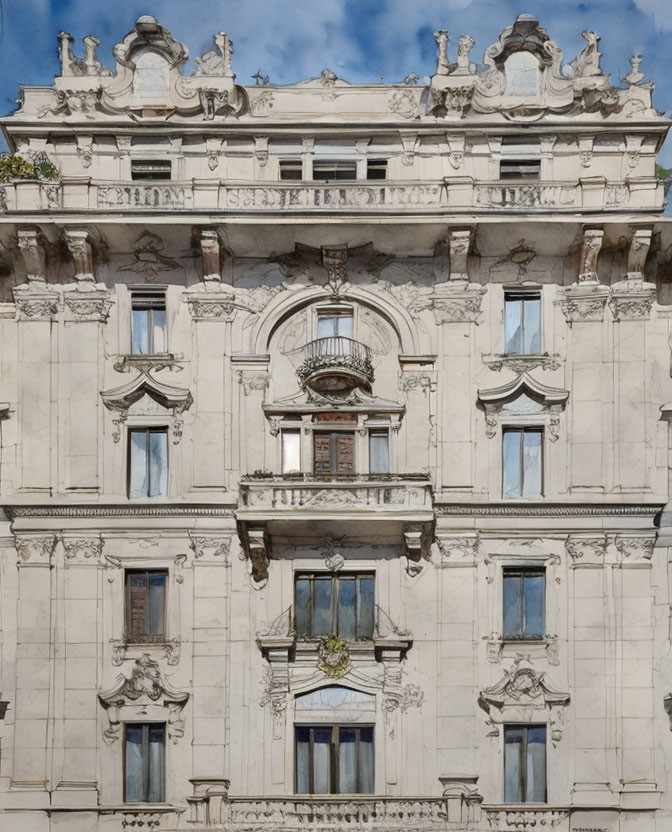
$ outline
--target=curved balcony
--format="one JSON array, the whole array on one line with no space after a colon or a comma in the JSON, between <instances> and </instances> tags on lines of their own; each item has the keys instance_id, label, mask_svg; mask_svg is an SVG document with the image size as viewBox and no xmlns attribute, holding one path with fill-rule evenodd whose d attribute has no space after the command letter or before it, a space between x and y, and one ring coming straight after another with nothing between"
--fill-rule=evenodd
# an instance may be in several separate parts
<instances>
[{"instance_id":1,"label":"curved balcony","mask_svg":"<svg viewBox=\"0 0 672 832\"><path fill-rule=\"evenodd\" d=\"M368 390L373 382L374 376L370 348L354 340L343 336L331 336L313 340L304 346L304 361L296 371L302 387L308 386L319 392L333 394L346 393L358 386Z\"/></svg>"}]
</instances>

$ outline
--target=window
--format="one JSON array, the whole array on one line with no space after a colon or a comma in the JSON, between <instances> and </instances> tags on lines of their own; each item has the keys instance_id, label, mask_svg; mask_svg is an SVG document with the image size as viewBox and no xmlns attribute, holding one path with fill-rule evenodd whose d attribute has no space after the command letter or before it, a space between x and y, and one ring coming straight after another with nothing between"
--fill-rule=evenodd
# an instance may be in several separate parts
<instances>
[{"instance_id":1,"label":"window","mask_svg":"<svg viewBox=\"0 0 672 832\"><path fill-rule=\"evenodd\" d=\"M374 790L374 726L321 725L303 726L296 725L296 794L372 794Z\"/></svg>"},{"instance_id":2,"label":"window","mask_svg":"<svg viewBox=\"0 0 672 832\"><path fill-rule=\"evenodd\" d=\"M500 180L520 180L539 180L540 176L540 159L502 159L500 163Z\"/></svg>"},{"instance_id":3,"label":"window","mask_svg":"<svg viewBox=\"0 0 672 832\"><path fill-rule=\"evenodd\" d=\"M143 643L161 642L165 640L165 607L167 570L127 570L125 577L126 631L126 640L130 642Z\"/></svg>"},{"instance_id":4,"label":"window","mask_svg":"<svg viewBox=\"0 0 672 832\"><path fill-rule=\"evenodd\" d=\"M542 496L542 479L543 475L542 454L543 428L504 428L503 435L503 478L502 495L504 499L511 498L533 498Z\"/></svg>"},{"instance_id":5,"label":"window","mask_svg":"<svg viewBox=\"0 0 672 832\"><path fill-rule=\"evenodd\" d=\"M318 477L345 476L353 476L355 472L355 458L354 454L355 438L354 432L346 431L321 431L313 433L313 463L314 475Z\"/></svg>"},{"instance_id":6,"label":"window","mask_svg":"<svg viewBox=\"0 0 672 832\"><path fill-rule=\"evenodd\" d=\"M367 160L367 180L378 180L386 178L387 170L387 160Z\"/></svg>"},{"instance_id":7,"label":"window","mask_svg":"<svg viewBox=\"0 0 672 832\"><path fill-rule=\"evenodd\" d=\"M512 355L524 355L539 354L541 350L541 296L537 294L513 293L505 293L504 304L505 353Z\"/></svg>"},{"instance_id":8,"label":"window","mask_svg":"<svg viewBox=\"0 0 672 832\"><path fill-rule=\"evenodd\" d=\"M500 179L521 180L540 180L540 147L539 138L532 136L522 136L510 135L502 137L501 151L502 157L500 163Z\"/></svg>"},{"instance_id":9,"label":"window","mask_svg":"<svg viewBox=\"0 0 672 832\"><path fill-rule=\"evenodd\" d=\"M511 568L505 567L503 571L503 638L512 640L539 639L544 638L545 624L545 570L541 568Z\"/></svg>"},{"instance_id":10,"label":"window","mask_svg":"<svg viewBox=\"0 0 672 832\"><path fill-rule=\"evenodd\" d=\"M165 798L164 792L165 772L165 723L125 723L125 761L124 798L125 802L163 802Z\"/></svg>"},{"instance_id":11,"label":"window","mask_svg":"<svg viewBox=\"0 0 672 832\"><path fill-rule=\"evenodd\" d=\"M171 160L131 160L131 176L132 180L170 180L172 175L171 164Z\"/></svg>"},{"instance_id":12,"label":"window","mask_svg":"<svg viewBox=\"0 0 672 832\"><path fill-rule=\"evenodd\" d=\"M546 727L542 725L504 725L504 764L505 802L510 803L546 802Z\"/></svg>"},{"instance_id":13,"label":"window","mask_svg":"<svg viewBox=\"0 0 672 832\"><path fill-rule=\"evenodd\" d=\"M168 447L167 430L163 428L143 428L129 430L129 481L128 485L130 498L140 498L166 496L167 492L168 466Z\"/></svg>"},{"instance_id":14,"label":"window","mask_svg":"<svg viewBox=\"0 0 672 832\"><path fill-rule=\"evenodd\" d=\"M299 429L281 430L282 452L282 474L301 471L301 434Z\"/></svg>"},{"instance_id":15,"label":"window","mask_svg":"<svg viewBox=\"0 0 672 832\"><path fill-rule=\"evenodd\" d=\"M295 590L295 626L299 638L315 638L333 633L347 640L369 640L373 638L374 624L374 575L369 573L333 575L329 573L321 573L309 574L301 573L296 575Z\"/></svg>"},{"instance_id":16,"label":"window","mask_svg":"<svg viewBox=\"0 0 672 832\"><path fill-rule=\"evenodd\" d=\"M353 318L351 314L347 313L340 314L335 312L334 314L322 314L318 315L317 337L321 338L337 336L342 337L352 338L353 330Z\"/></svg>"},{"instance_id":17,"label":"window","mask_svg":"<svg viewBox=\"0 0 672 832\"><path fill-rule=\"evenodd\" d=\"M161 292L134 292L131 297L132 317L132 355L149 355L166 353L166 309L165 294Z\"/></svg>"},{"instance_id":18,"label":"window","mask_svg":"<svg viewBox=\"0 0 672 832\"><path fill-rule=\"evenodd\" d=\"M318 181L353 180L357 178L355 161L321 161L315 160L313 163L313 180Z\"/></svg>"},{"instance_id":19,"label":"window","mask_svg":"<svg viewBox=\"0 0 672 832\"><path fill-rule=\"evenodd\" d=\"M302 160L282 160L279 162L280 176L280 180L302 180L303 176L302 169Z\"/></svg>"},{"instance_id":20,"label":"window","mask_svg":"<svg viewBox=\"0 0 672 832\"><path fill-rule=\"evenodd\" d=\"M385 474L389 473L389 431L386 429L369 430L369 472L376 474Z\"/></svg>"}]
</instances>

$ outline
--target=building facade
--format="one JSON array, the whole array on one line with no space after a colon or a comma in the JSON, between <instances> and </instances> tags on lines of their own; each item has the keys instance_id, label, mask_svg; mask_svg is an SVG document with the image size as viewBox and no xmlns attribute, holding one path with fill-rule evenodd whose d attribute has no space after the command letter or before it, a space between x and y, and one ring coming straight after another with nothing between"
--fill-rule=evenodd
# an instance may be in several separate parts
<instances>
[{"instance_id":1,"label":"building facade","mask_svg":"<svg viewBox=\"0 0 672 832\"><path fill-rule=\"evenodd\" d=\"M672 675L670 613L670 354L672 237L654 160L671 124L653 106L638 55L620 86L602 72L596 34L571 62L534 18L523 14L475 61L472 37L460 36L454 61L446 31L437 32L437 71L426 84L414 75L394 84L351 85L329 70L292 86L237 84L225 33L186 75L187 48L148 15L114 48L114 70L99 61L96 37L84 38L84 56L60 33L60 73L51 86L22 88L20 107L1 121L11 153L0 161L0 616L0 828L3 832L348 829L597 832L664 832L672 827Z\"/></svg>"}]
</instances>

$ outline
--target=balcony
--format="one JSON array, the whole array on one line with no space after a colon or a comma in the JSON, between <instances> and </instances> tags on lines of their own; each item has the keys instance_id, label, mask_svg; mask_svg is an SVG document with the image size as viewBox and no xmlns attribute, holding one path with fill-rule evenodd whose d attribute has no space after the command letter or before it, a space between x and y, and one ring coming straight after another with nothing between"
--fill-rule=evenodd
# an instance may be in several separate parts
<instances>
[{"instance_id":1,"label":"balcony","mask_svg":"<svg viewBox=\"0 0 672 832\"><path fill-rule=\"evenodd\" d=\"M344 394L355 388L359 387L369 390L374 379L373 368L371 362L371 351L368 347L352 339L340 335L315 339L304 346L304 360L296 372L302 387L309 387L321 393L334 394Z\"/></svg>"},{"instance_id":2,"label":"balcony","mask_svg":"<svg viewBox=\"0 0 672 832\"><path fill-rule=\"evenodd\" d=\"M316 478L307 474L275 475L246 477L239 485L239 502L236 514L241 541L252 566L253 577L259 582L268 578L268 563L273 543L293 542L308 545L322 545L326 534L398 548L400 553L417 562L424 553L434 525L432 487L427 474L357 475L332 479Z\"/></svg>"}]
</instances>

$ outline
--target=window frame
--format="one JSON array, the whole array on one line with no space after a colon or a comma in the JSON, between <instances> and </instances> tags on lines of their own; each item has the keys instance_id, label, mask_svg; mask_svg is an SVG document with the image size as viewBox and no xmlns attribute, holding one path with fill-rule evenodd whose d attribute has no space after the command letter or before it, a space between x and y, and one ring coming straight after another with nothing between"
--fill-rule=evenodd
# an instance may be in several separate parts
<instances>
[{"instance_id":1,"label":"window frame","mask_svg":"<svg viewBox=\"0 0 672 832\"><path fill-rule=\"evenodd\" d=\"M537 500L544 497L545 489L545 426L536 424L528 425L504 424L502 428L501 449L501 483L500 488L503 500ZM531 496L525 496L524 435L528 433L540 433L540 454L539 493ZM506 460L505 459L505 436L509 433L519 433L523 444L519 450L520 482L520 494L512 497L504 494Z\"/></svg>"},{"instance_id":2,"label":"window frame","mask_svg":"<svg viewBox=\"0 0 672 832\"><path fill-rule=\"evenodd\" d=\"M169 450L170 444L168 440L168 427L153 425L149 426L143 425L132 425L127 427L127 453L126 476L126 491L128 499L137 500L147 499L149 500L164 499L168 497L170 490L170 455ZM132 436L133 433L144 433L148 436L153 433L161 433L165 434L166 458L166 489L165 494L135 496L131 496L132 457L132 447L133 449ZM148 489L150 485L150 452L151 444L148 440L145 447L146 453L146 478Z\"/></svg>"},{"instance_id":3,"label":"window frame","mask_svg":"<svg viewBox=\"0 0 672 832\"><path fill-rule=\"evenodd\" d=\"M338 428L328 427L328 423L323 423L325 427L313 427L312 434L312 473L314 477L328 476L329 479L348 478L357 477L357 467L356 426L346 425ZM329 465L330 470L328 475L316 473L316 464L315 440L319 434L330 436ZM347 473L339 473L339 445L337 439L345 435L350 436L352 444L352 470Z\"/></svg>"},{"instance_id":4,"label":"window frame","mask_svg":"<svg viewBox=\"0 0 672 832\"><path fill-rule=\"evenodd\" d=\"M166 642L168 638L167 629L168 587L169 570L164 568L126 568L124 572L124 640L126 644L161 644ZM145 629L148 629L148 617L150 588L149 579L150 574L162 574L165 578L163 594L162 623L162 632L154 635L146 632L141 637L134 637L132 630L132 613L130 577L134 574L142 574L147 576L147 585L145 589L145 605L144 609Z\"/></svg>"},{"instance_id":5,"label":"window frame","mask_svg":"<svg viewBox=\"0 0 672 832\"><path fill-rule=\"evenodd\" d=\"M504 746L503 763L504 786L503 791L503 801L505 805L544 805L548 803L548 726L544 723L503 723L502 738ZM528 732L534 729L543 729L544 733L544 799L540 801L526 800L528 774L527 760ZM507 800L506 791L506 740L507 732L512 730L519 730L523 732L523 741L520 745L518 795L519 800L513 801Z\"/></svg>"},{"instance_id":6,"label":"window frame","mask_svg":"<svg viewBox=\"0 0 672 832\"><path fill-rule=\"evenodd\" d=\"M168 354L168 331L167 298L165 290L138 289L131 291L131 316L130 355L144 357ZM134 315L135 311L147 313L148 353L135 352L135 330ZM154 341L154 310L163 311L164 315L163 335L164 349L160 352L156 352Z\"/></svg>"},{"instance_id":7,"label":"window frame","mask_svg":"<svg viewBox=\"0 0 672 832\"><path fill-rule=\"evenodd\" d=\"M353 723L349 722L337 723L295 722L294 727L294 795L301 795L325 794L330 795L364 795L375 794L375 758L376 736L375 723ZM361 769L359 752L361 741L361 729L372 730L372 756L373 770L370 777L374 787L372 792L357 791L353 792L342 792L338 790L339 784L340 729L354 730L356 734L356 756L357 772L356 776L358 789L361 781ZM314 736L312 732L316 730L332 729L332 738L329 744L329 779L330 791L325 793L314 792L314 779L313 760ZM298 792L299 776L298 729L310 729L309 756L308 762L310 791L306 792Z\"/></svg>"},{"instance_id":8,"label":"window frame","mask_svg":"<svg viewBox=\"0 0 672 832\"><path fill-rule=\"evenodd\" d=\"M123 724L123 802L133 805L149 804L158 805L166 803L166 758L168 745L166 741L167 733L167 721L152 722L126 721ZM143 729L142 755L143 773L143 785L144 799L136 801L129 800L127 796L127 737L128 727L138 728L140 725ZM158 801L149 801L149 771L150 767L149 748L149 734L150 728L162 727L163 733L163 769L161 773L162 799Z\"/></svg>"},{"instance_id":9,"label":"window frame","mask_svg":"<svg viewBox=\"0 0 672 832\"><path fill-rule=\"evenodd\" d=\"M389 427L384 427L370 427L368 430L368 470L369 474L378 475L387 475L391 473L391 464L390 455L391 448L390 435L390 431ZM377 436L380 437L384 436L386 440L386 471L372 471L372 461L373 457L372 450L372 438Z\"/></svg>"},{"instance_id":10,"label":"window frame","mask_svg":"<svg viewBox=\"0 0 672 832\"><path fill-rule=\"evenodd\" d=\"M340 584L341 578L355 578L355 633L357 633L359 623L360 599L360 589L359 580L363 578L371 579L373 583L372 620L371 635L345 640L349 642L371 642L374 638L376 626L376 572L371 570L330 572L315 570L298 570L294 572L293 591L293 605L292 609L293 627L297 634L297 638L307 641L317 641L324 636L313 634L314 602L314 579L323 580L330 579L332 584L331 595L331 608L330 612L331 624L330 632L342 638L338 631L338 619ZM309 635L303 635L298 632L297 613L297 584L299 580L310 580L310 592L308 620Z\"/></svg>"},{"instance_id":11,"label":"window frame","mask_svg":"<svg viewBox=\"0 0 672 832\"><path fill-rule=\"evenodd\" d=\"M131 158L131 181L144 182L171 181L173 178L173 165L171 159L141 158ZM137 174L149 174L147 175L134 175ZM161 175L165 173L169 175Z\"/></svg>"},{"instance_id":12,"label":"window frame","mask_svg":"<svg viewBox=\"0 0 672 832\"><path fill-rule=\"evenodd\" d=\"M546 638L546 625L547 575L545 565L502 565L502 642L543 642ZM525 577L543 577L542 622L542 633L529 635L525 632L526 623L524 583ZM521 577L520 610L521 633L516 634L506 633L504 626L505 594L506 578Z\"/></svg>"},{"instance_id":13,"label":"window frame","mask_svg":"<svg viewBox=\"0 0 672 832\"><path fill-rule=\"evenodd\" d=\"M543 353L543 312L542 293L540 289L534 291L504 290L504 344L503 355L510 356L516 356L539 355ZM507 319L506 308L508 303L519 302L521 305L521 346L525 347L526 321L526 303L531 301L538 301L539 305L539 327L538 331L539 349L538 353L532 353L524 351L518 352L513 352L508 350L507 337L507 329L506 325Z\"/></svg>"}]
</instances>

